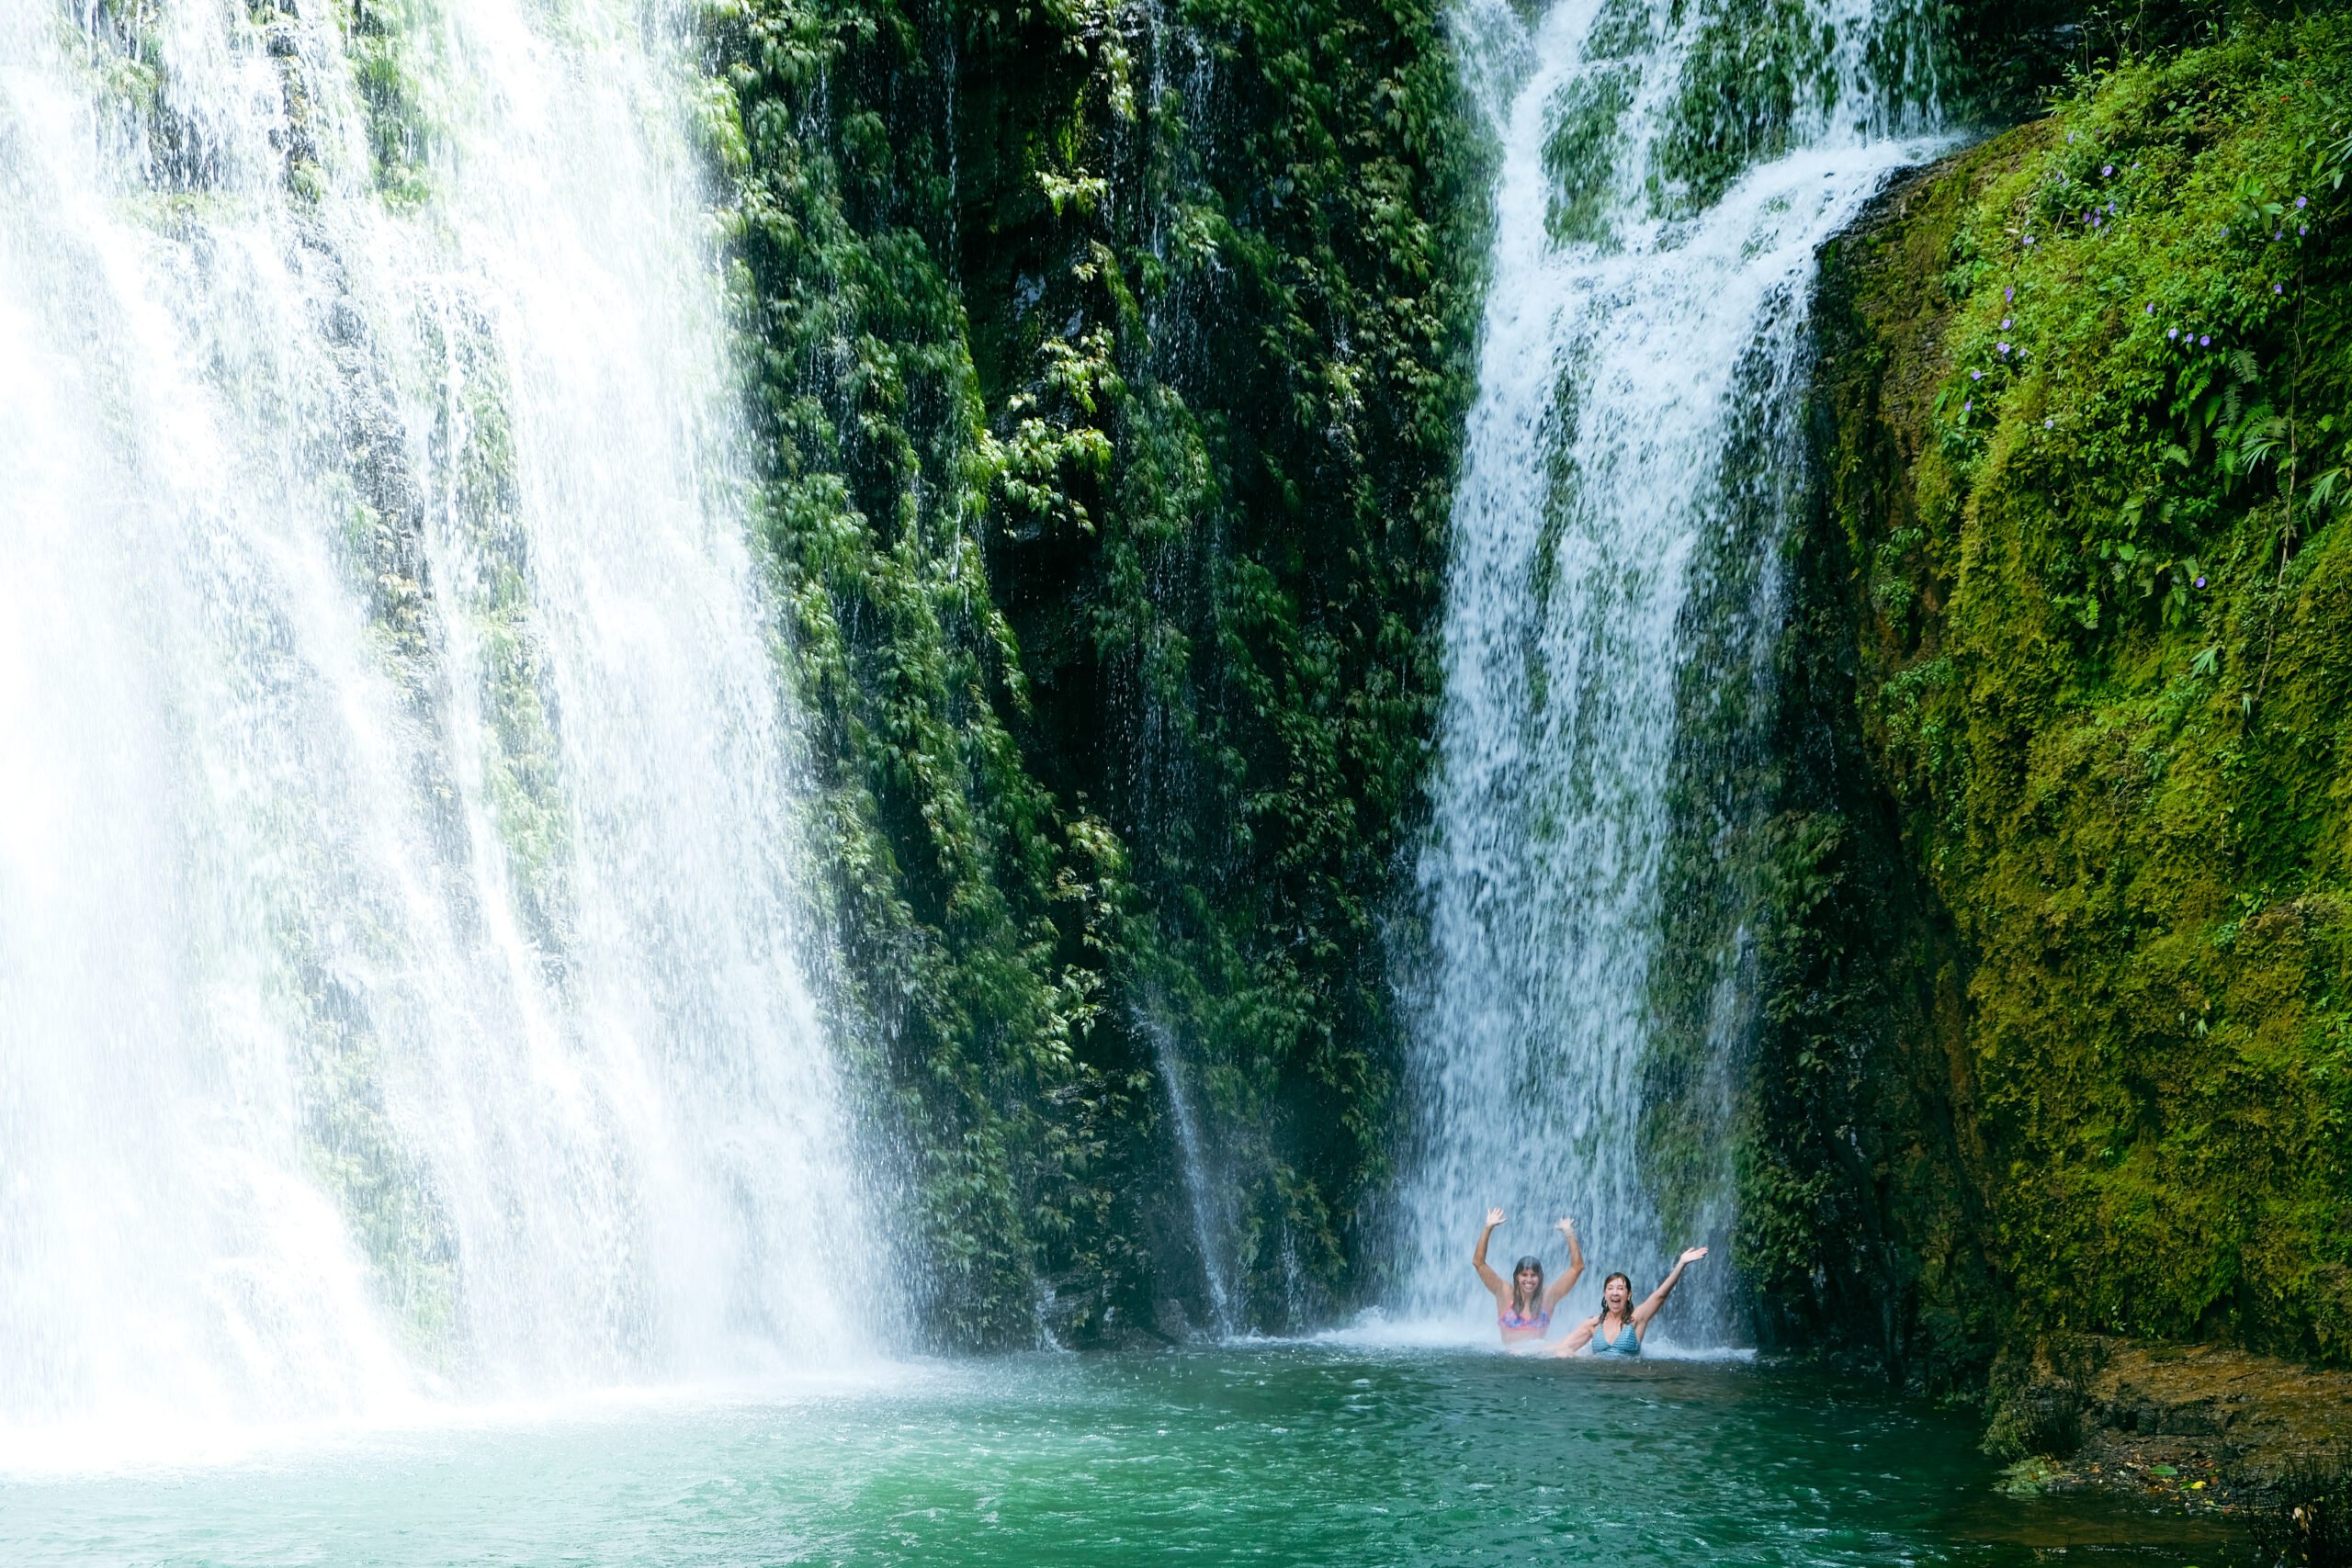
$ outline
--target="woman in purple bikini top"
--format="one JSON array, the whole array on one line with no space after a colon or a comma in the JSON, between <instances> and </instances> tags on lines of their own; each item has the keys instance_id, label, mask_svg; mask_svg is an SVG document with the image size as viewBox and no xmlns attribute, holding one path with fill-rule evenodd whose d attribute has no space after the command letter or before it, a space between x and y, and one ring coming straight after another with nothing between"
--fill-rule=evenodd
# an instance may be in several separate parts
<instances>
[{"instance_id":1,"label":"woman in purple bikini top","mask_svg":"<svg viewBox=\"0 0 2352 1568\"><path fill-rule=\"evenodd\" d=\"M1490 1209L1474 1252L1473 1262L1480 1279L1496 1299L1498 1328L1505 1347L1511 1348L1541 1341L1546 1335L1556 1303L1573 1288L1584 1271L1585 1262L1572 1221L1565 1217L1555 1223L1568 1247L1569 1266L1566 1273L1547 1286L1540 1259L1532 1256L1519 1258L1509 1283L1487 1264L1488 1240L1506 1217L1501 1208Z\"/></svg>"}]
</instances>

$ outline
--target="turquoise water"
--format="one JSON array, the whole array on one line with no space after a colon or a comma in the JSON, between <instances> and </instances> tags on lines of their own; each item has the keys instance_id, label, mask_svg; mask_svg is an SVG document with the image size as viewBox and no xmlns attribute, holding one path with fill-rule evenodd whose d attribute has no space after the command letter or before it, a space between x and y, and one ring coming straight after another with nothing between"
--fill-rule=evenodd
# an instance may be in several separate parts
<instances>
[{"instance_id":1,"label":"turquoise water","mask_svg":"<svg viewBox=\"0 0 2352 1568\"><path fill-rule=\"evenodd\" d=\"M0 1479L0 1562L212 1568L216 1565L671 1564L1389 1564L1519 1562L1637 1564L2222 1563L2229 1540L2187 1522L2111 1508L2001 1499L1967 1422L1894 1401L1870 1385L1738 1363L1657 1360L1627 1368L1459 1352L1286 1345L1097 1358L1047 1358L891 1371L868 1385L730 1398L616 1400L570 1411L321 1439L206 1467Z\"/></svg>"}]
</instances>

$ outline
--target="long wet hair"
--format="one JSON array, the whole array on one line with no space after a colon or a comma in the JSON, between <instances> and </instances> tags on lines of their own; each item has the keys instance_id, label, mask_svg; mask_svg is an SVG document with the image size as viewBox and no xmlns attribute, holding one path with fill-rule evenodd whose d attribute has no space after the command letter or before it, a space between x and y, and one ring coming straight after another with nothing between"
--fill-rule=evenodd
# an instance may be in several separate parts
<instances>
[{"instance_id":1,"label":"long wet hair","mask_svg":"<svg viewBox=\"0 0 2352 1568\"><path fill-rule=\"evenodd\" d=\"M1532 1256L1521 1258L1512 1268L1512 1311L1521 1318L1527 1317L1541 1302L1544 1272L1539 1258ZM1532 1269L1536 1276L1532 1297L1528 1299L1521 1298L1519 1280L1521 1273Z\"/></svg>"},{"instance_id":2,"label":"long wet hair","mask_svg":"<svg viewBox=\"0 0 2352 1568\"><path fill-rule=\"evenodd\" d=\"M1634 1287L1630 1276L1621 1271L1614 1271L1605 1277L1602 1282L1602 1303L1600 1310L1596 1318L1596 1336L1605 1322L1610 1311L1606 1302L1606 1290L1610 1281L1623 1280L1626 1284L1627 1299L1621 1322L1628 1326L1632 1323L1631 1315L1634 1306Z\"/></svg>"}]
</instances>

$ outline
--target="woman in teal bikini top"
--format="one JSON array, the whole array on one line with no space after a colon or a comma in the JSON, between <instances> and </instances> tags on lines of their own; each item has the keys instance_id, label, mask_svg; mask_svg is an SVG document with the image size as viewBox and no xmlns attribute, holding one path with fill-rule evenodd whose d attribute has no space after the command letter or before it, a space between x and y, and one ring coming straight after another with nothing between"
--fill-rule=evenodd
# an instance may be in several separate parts
<instances>
[{"instance_id":1,"label":"woman in teal bikini top","mask_svg":"<svg viewBox=\"0 0 2352 1568\"><path fill-rule=\"evenodd\" d=\"M1506 1216L1500 1208L1491 1209L1474 1252L1473 1266L1497 1302L1498 1329L1507 1348L1541 1341L1547 1333L1555 1306L1580 1278L1586 1265L1572 1221L1564 1217L1555 1224L1566 1238L1569 1255L1569 1269L1560 1279L1546 1286L1540 1259L1531 1256L1519 1259L1509 1285L1487 1262L1488 1239Z\"/></svg>"},{"instance_id":2,"label":"woman in teal bikini top","mask_svg":"<svg viewBox=\"0 0 2352 1568\"><path fill-rule=\"evenodd\" d=\"M1587 1348L1592 1356L1639 1357L1648 1325L1666 1302L1688 1267L1706 1256L1706 1247L1686 1249L1664 1281L1639 1306L1630 1306L1632 1289L1630 1278L1622 1272L1611 1273L1603 1282L1603 1312L1585 1321L1564 1341L1555 1355L1572 1355Z\"/></svg>"}]
</instances>

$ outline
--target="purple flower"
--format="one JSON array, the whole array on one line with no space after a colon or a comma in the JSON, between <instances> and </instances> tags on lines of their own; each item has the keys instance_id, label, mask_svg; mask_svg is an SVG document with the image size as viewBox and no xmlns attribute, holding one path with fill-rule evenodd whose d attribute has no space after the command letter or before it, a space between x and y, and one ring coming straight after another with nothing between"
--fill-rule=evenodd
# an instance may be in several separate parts
<instances>
[{"instance_id":1,"label":"purple flower","mask_svg":"<svg viewBox=\"0 0 2352 1568\"><path fill-rule=\"evenodd\" d=\"M2155 308L2153 302L2149 302L2146 307L2146 313L2152 316L2154 312Z\"/></svg>"},{"instance_id":2,"label":"purple flower","mask_svg":"<svg viewBox=\"0 0 2352 1568\"><path fill-rule=\"evenodd\" d=\"M2005 355L2009 353L2010 345L2006 342L2000 342L1997 346L1999 355Z\"/></svg>"},{"instance_id":3,"label":"purple flower","mask_svg":"<svg viewBox=\"0 0 2352 1568\"><path fill-rule=\"evenodd\" d=\"M2211 341L2210 335L2206 335L2199 338L2199 346L2211 347Z\"/></svg>"},{"instance_id":4,"label":"purple flower","mask_svg":"<svg viewBox=\"0 0 2352 1568\"><path fill-rule=\"evenodd\" d=\"M2054 428L2054 418L2045 418L2044 426L2046 430Z\"/></svg>"},{"instance_id":5,"label":"purple flower","mask_svg":"<svg viewBox=\"0 0 2352 1568\"><path fill-rule=\"evenodd\" d=\"M2177 338L2179 334L2178 330L2177 327L2167 329L2167 339L2169 340Z\"/></svg>"},{"instance_id":6,"label":"purple flower","mask_svg":"<svg viewBox=\"0 0 2352 1568\"><path fill-rule=\"evenodd\" d=\"M1963 401L1963 414L1967 413L1973 411L1973 400Z\"/></svg>"},{"instance_id":7,"label":"purple flower","mask_svg":"<svg viewBox=\"0 0 2352 1568\"><path fill-rule=\"evenodd\" d=\"M2298 197L2295 203L2296 208L2299 209L2304 209L2307 205L2307 197Z\"/></svg>"},{"instance_id":8,"label":"purple flower","mask_svg":"<svg viewBox=\"0 0 2352 1568\"><path fill-rule=\"evenodd\" d=\"M2110 164L2103 166L2101 173L2103 177L2108 177L2112 175L2114 172L2114 166Z\"/></svg>"},{"instance_id":9,"label":"purple flower","mask_svg":"<svg viewBox=\"0 0 2352 1568\"><path fill-rule=\"evenodd\" d=\"M2005 288L2005 301L2013 301L2014 296L2014 287Z\"/></svg>"},{"instance_id":10,"label":"purple flower","mask_svg":"<svg viewBox=\"0 0 2352 1568\"><path fill-rule=\"evenodd\" d=\"M2283 295L2283 285L2274 283L2274 295Z\"/></svg>"},{"instance_id":11,"label":"purple flower","mask_svg":"<svg viewBox=\"0 0 2352 1568\"><path fill-rule=\"evenodd\" d=\"M2009 328L2012 323L2011 319L2005 317L2000 323L2001 327L2005 330Z\"/></svg>"},{"instance_id":12,"label":"purple flower","mask_svg":"<svg viewBox=\"0 0 2352 1568\"><path fill-rule=\"evenodd\" d=\"M2067 141L2071 143L2075 140L2075 133L2070 130L2067 135Z\"/></svg>"},{"instance_id":13,"label":"purple flower","mask_svg":"<svg viewBox=\"0 0 2352 1568\"><path fill-rule=\"evenodd\" d=\"M2230 230L2224 226L2221 231L2221 236L2224 238L2228 237Z\"/></svg>"},{"instance_id":14,"label":"purple flower","mask_svg":"<svg viewBox=\"0 0 2352 1568\"><path fill-rule=\"evenodd\" d=\"M2207 584L2207 579L2203 576L2199 576L2195 579L2195 586L2199 589L2204 588Z\"/></svg>"},{"instance_id":15,"label":"purple flower","mask_svg":"<svg viewBox=\"0 0 2352 1568\"><path fill-rule=\"evenodd\" d=\"M2299 236L2304 236L2308 234L2308 226L2299 226Z\"/></svg>"},{"instance_id":16,"label":"purple flower","mask_svg":"<svg viewBox=\"0 0 2352 1568\"><path fill-rule=\"evenodd\" d=\"M1983 373L1981 370L1971 370L1972 380L1981 380Z\"/></svg>"},{"instance_id":17,"label":"purple flower","mask_svg":"<svg viewBox=\"0 0 2352 1568\"><path fill-rule=\"evenodd\" d=\"M2030 235L2024 236L2022 243L2029 246L2034 243L2033 236Z\"/></svg>"}]
</instances>

